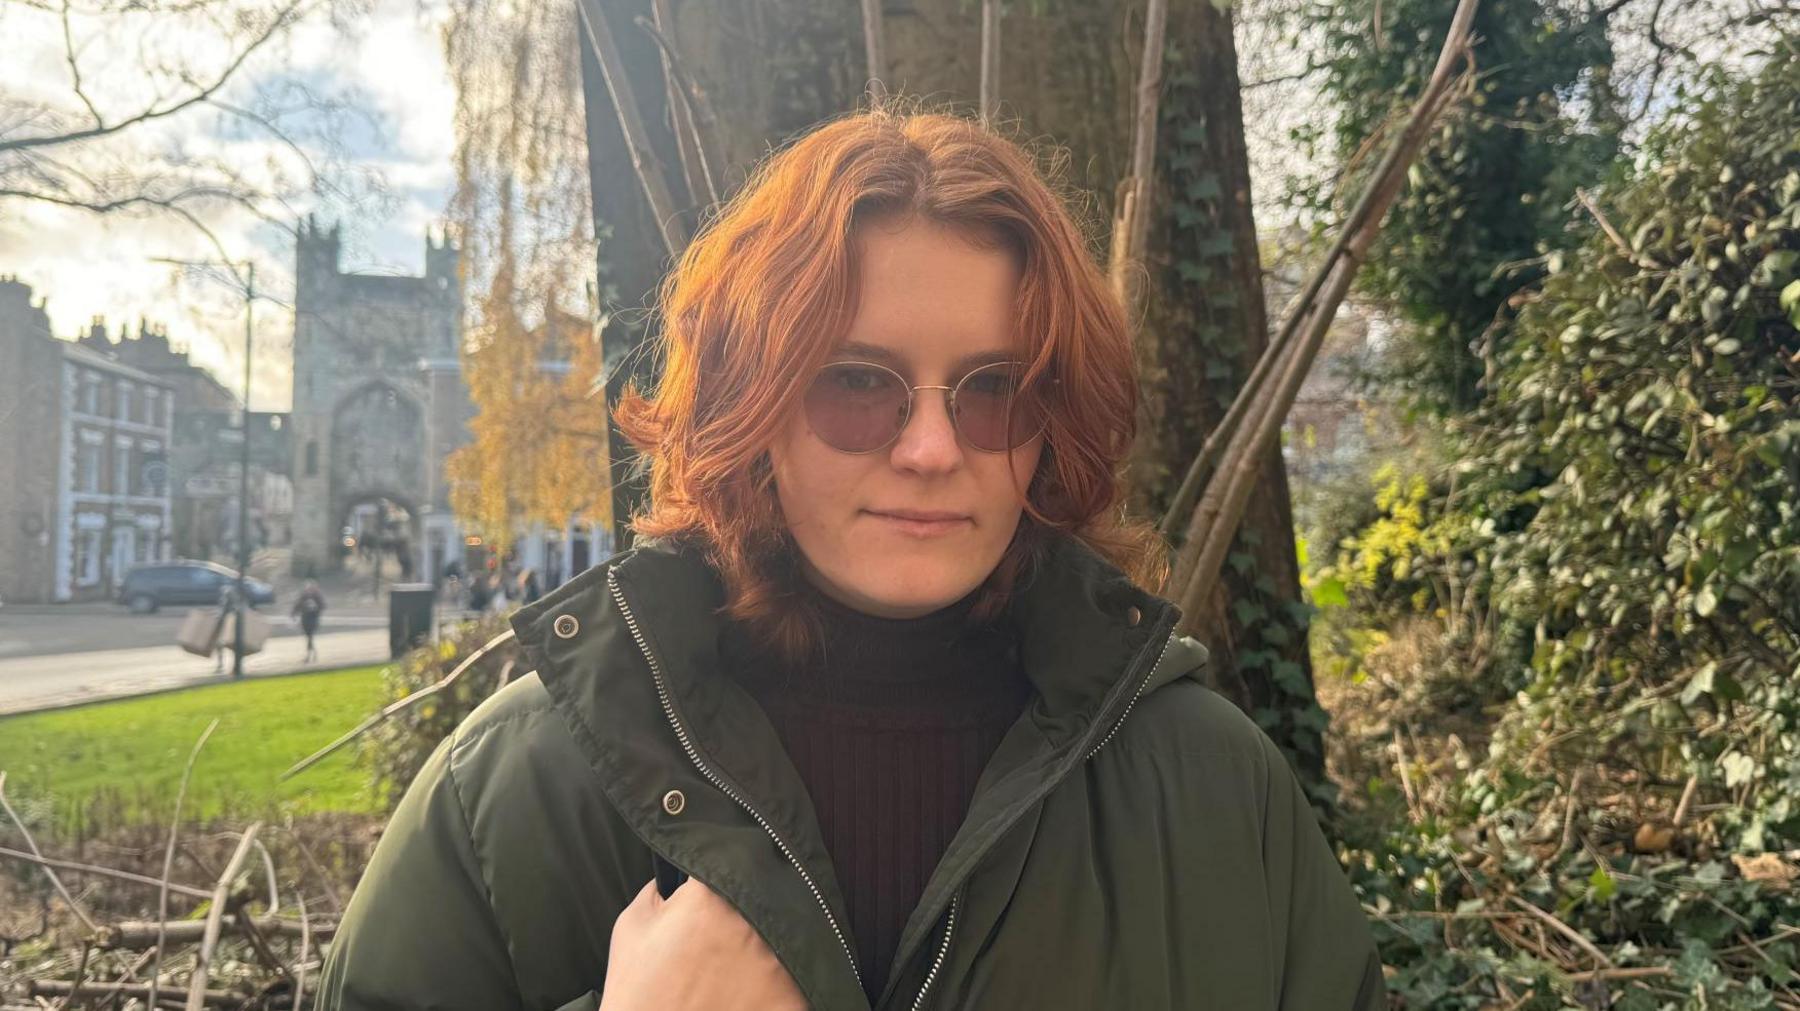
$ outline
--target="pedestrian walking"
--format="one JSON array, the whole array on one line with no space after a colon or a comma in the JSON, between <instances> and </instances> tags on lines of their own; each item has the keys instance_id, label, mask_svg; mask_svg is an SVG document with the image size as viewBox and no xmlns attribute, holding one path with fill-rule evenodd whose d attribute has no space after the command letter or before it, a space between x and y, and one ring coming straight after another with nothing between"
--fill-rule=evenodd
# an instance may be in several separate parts
<instances>
[{"instance_id":1,"label":"pedestrian walking","mask_svg":"<svg viewBox=\"0 0 1800 1011\"><path fill-rule=\"evenodd\" d=\"M315 639L327 604L322 591L316 581L308 579L305 583L292 608L292 615L297 618L306 640L305 655L304 662L314 662L317 658Z\"/></svg>"},{"instance_id":2,"label":"pedestrian walking","mask_svg":"<svg viewBox=\"0 0 1800 1011\"><path fill-rule=\"evenodd\" d=\"M515 584L515 592L514 596L521 605L528 605L534 602L542 596L542 590L540 581L535 568L526 568L520 574Z\"/></svg>"},{"instance_id":3,"label":"pedestrian walking","mask_svg":"<svg viewBox=\"0 0 1800 1011\"><path fill-rule=\"evenodd\" d=\"M239 599L236 580L225 582L220 591L220 599L218 609L218 625L220 640L215 649L215 668L213 673L218 674L223 672L227 650L235 652L235 628L231 623L238 621Z\"/></svg>"}]
</instances>

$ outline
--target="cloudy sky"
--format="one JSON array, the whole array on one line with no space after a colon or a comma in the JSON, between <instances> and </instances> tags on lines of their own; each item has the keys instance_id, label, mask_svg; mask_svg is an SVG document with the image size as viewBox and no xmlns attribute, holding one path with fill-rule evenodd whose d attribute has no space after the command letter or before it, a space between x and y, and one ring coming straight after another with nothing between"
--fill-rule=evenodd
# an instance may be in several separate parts
<instances>
[{"instance_id":1,"label":"cloudy sky","mask_svg":"<svg viewBox=\"0 0 1800 1011\"><path fill-rule=\"evenodd\" d=\"M203 105L117 133L101 142L50 149L62 167L91 179L114 180L160 166L227 164L285 198L262 204L262 216L225 201L192 205L197 218L219 240L216 248L199 229L166 213L100 215L31 201L0 199L0 275L15 275L43 297L56 335L73 337L98 315L114 326L143 319L159 324L235 391L242 389L243 303L222 280L156 262L155 258L212 259L221 247L233 258L255 258L258 282L276 301L258 303L253 408L286 410L290 397L292 238L279 224L307 211L344 223L344 270L393 274L423 273L425 229L439 227L453 183L453 95L438 37L444 9L438 0L340 0L335 11L316 6L291 30L253 52L218 95L224 105L271 118L294 143L292 147L246 117ZM159 14L154 26L73 11L70 34L83 89L109 124L191 90L179 74L210 82L283 1L217 0L219 10L250 17L186 22ZM0 61L0 138L86 127L92 121L76 92L60 16L20 3L0 3L0 30L8 55ZM15 186L22 164L0 152L0 180ZM305 184L317 170L340 185L324 194Z\"/></svg>"}]
</instances>

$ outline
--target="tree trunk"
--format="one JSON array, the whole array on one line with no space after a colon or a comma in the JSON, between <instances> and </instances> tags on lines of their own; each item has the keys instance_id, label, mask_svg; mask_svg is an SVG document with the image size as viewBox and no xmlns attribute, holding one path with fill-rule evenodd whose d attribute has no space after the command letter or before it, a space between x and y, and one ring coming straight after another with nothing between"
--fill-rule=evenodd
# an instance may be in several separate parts
<instances>
[{"instance_id":1,"label":"tree trunk","mask_svg":"<svg viewBox=\"0 0 1800 1011\"><path fill-rule=\"evenodd\" d=\"M605 78L585 32L578 32L594 229L597 238L595 270L597 299L603 320L600 337L607 369L605 399L608 418L608 456L611 472L614 547L622 549L630 544L629 519L642 506L647 487L634 474L640 459L609 419L626 384L648 385L655 377L655 363L648 360L645 341L651 334L641 322L643 308L651 304L668 260L661 234L641 190ZM648 0L599 0L616 32L622 36L620 47L652 139L673 158L679 159L675 139L666 122L666 97L659 55L653 43L636 29L633 18L652 15ZM686 207L691 202L683 185L678 197Z\"/></svg>"},{"instance_id":2,"label":"tree trunk","mask_svg":"<svg viewBox=\"0 0 1800 1011\"><path fill-rule=\"evenodd\" d=\"M1177 5L1170 14L1152 229L1146 258L1150 284L1141 339L1148 342L1143 426L1132 462L1132 508L1139 516L1161 518L1186 468L1225 413L1268 342L1268 331L1230 13L1207 3ZM1196 625L1209 631L1213 684L1252 716L1281 746L1309 786L1323 783L1322 714L1314 701L1306 631L1309 610L1302 602L1286 471L1279 447L1270 447L1229 560Z\"/></svg>"}]
</instances>

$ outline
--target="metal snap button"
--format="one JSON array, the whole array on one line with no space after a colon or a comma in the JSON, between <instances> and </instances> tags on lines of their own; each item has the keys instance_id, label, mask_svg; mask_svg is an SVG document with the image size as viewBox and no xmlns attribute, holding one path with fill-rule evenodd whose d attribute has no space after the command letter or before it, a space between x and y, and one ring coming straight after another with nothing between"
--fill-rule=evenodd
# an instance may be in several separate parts
<instances>
[{"instance_id":1,"label":"metal snap button","mask_svg":"<svg viewBox=\"0 0 1800 1011\"><path fill-rule=\"evenodd\" d=\"M561 639L570 639L576 636L579 631L579 621L572 615L564 614L557 617L553 623L553 633Z\"/></svg>"},{"instance_id":2,"label":"metal snap button","mask_svg":"<svg viewBox=\"0 0 1800 1011\"><path fill-rule=\"evenodd\" d=\"M1142 613L1139 607L1131 606L1127 613L1127 620L1130 627L1136 627L1140 624L1142 617Z\"/></svg>"},{"instance_id":3,"label":"metal snap button","mask_svg":"<svg viewBox=\"0 0 1800 1011\"><path fill-rule=\"evenodd\" d=\"M680 815L685 808L685 797L681 790L670 790L663 797L662 804L665 811L671 815Z\"/></svg>"}]
</instances>

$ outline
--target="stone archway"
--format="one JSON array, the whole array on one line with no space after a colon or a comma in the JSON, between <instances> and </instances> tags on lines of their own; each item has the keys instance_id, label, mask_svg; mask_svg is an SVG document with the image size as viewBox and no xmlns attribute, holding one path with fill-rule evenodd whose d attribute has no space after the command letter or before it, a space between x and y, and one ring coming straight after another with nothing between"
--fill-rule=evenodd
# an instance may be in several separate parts
<instances>
[{"instance_id":1,"label":"stone archway","mask_svg":"<svg viewBox=\"0 0 1800 1011\"><path fill-rule=\"evenodd\" d=\"M425 411L415 396L402 387L383 379L373 379L353 389L338 401L332 413L328 441L331 527L327 530L334 549L327 555L336 569L347 557L342 542L352 513L357 507L377 504L384 515L395 510L404 515L403 531L382 533L383 540L404 539L408 574L416 574L420 540L420 511L416 503L426 500Z\"/></svg>"},{"instance_id":2,"label":"stone archway","mask_svg":"<svg viewBox=\"0 0 1800 1011\"><path fill-rule=\"evenodd\" d=\"M334 511L332 529L338 540L334 556L335 566L360 583L366 580L370 589L377 594L386 583L421 581L422 519L418 510L405 498L389 494L369 494L344 499Z\"/></svg>"}]
</instances>

